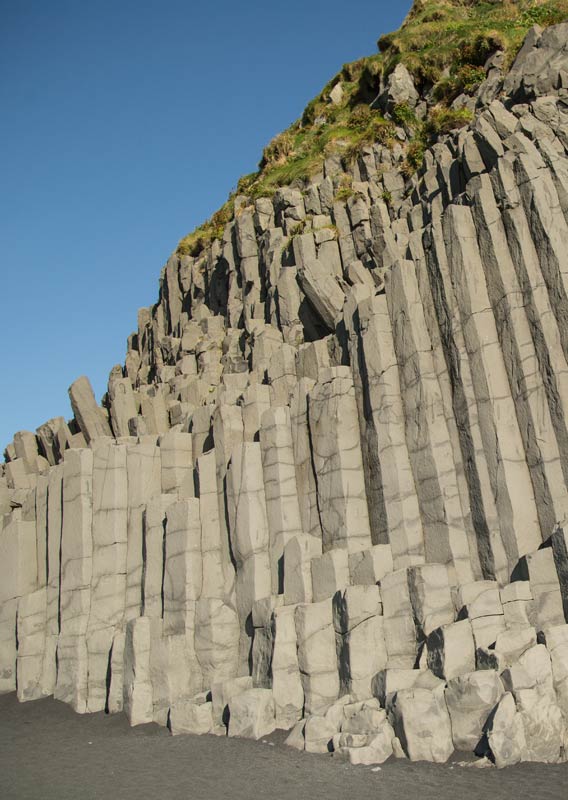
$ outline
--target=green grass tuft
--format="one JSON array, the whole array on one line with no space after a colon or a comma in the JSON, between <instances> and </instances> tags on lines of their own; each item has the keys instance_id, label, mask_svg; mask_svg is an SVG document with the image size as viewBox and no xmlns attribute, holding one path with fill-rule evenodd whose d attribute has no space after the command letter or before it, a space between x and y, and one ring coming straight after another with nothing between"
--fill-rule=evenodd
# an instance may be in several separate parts
<instances>
[{"instance_id":1,"label":"green grass tuft","mask_svg":"<svg viewBox=\"0 0 568 800\"><path fill-rule=\"evenodd\" d=\"M408 146L404 171L408 176L420 165L426 148L437 136L467 124L471 118L468 111L449 111L448 106L462 93L472 95L485 78L484 65L488 57L500 49L505 52L506 65L512 62L528 30L535 24L546 26L568 19L568 0L504 0L497 2L482 0L415 0L412 10L399 30L382 36L378 42L380 52L345 65L307 106L301 118L272 140L263 151L258 171L239 180L236 192L253 199L263 196L272 196L279 187L293 184L300 186L321 170L326 156L338 152L348 161L356 157L363 146L378 142L390 146L395 140L395 125L403 127L412 138ZM388 120L369 107L378 94L382 76L386 78L399 62L405 64L413 76L419 90L432 90L437 104L423 123L417 120L411 108L405 105L396 106ZM177 252L197 255L214 239L222 235L224 226L234 215L232 198L207 222L180 241ZM330 92L339 81L343 86L343 99L336 105L330 102ZM343 185L340 190L342 200L347 198L352 189Z\"/></svg>"}]
</instances>

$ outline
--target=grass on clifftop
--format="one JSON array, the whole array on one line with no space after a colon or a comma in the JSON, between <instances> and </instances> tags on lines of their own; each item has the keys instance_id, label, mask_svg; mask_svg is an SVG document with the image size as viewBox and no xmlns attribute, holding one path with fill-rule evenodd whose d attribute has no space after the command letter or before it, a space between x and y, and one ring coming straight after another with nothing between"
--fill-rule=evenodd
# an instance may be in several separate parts
<instances>
[{"instance_id":1,"label":"grass on clifftop","mask_svg":"<svg viewBox=\"0 0 568 800\"><path fill-rule=\"evenodd\" d=\"M408 174L420 165L425 147L438 135L468 123L472 117L467 111L449 111L448 107L459 94L473 94L485 77L483 67L489 56L498 51L505 52L505 67L511 64L528 30L535 24L545 27L568 19L568 0L503 0L499 2L479 2L475 0L416 0L400 30L381 36L378 41L379 53L344 65L342 69L307 106L301 118L272 140L264 150L258 171L242 178L227 203L206 222L179 242L178 253L196 256L213 240L222 235L224 225L233 218L235 194L244 194L252 199L273 195L278 188L309 179L321 170L324 159L335 152L355 157L362 147L377 142L389 145L395 141L395 124L415 133L408 146L406 169ZM390 120L368 107L378 94L381 76L387 77L399 63L403 63L411 73L420 92L431 92L439 107L432 108L425 122L418 122L408 107L396 107ZM333 103L329 95L339 83L341 87L341 98Z\"/></svg>"}]
</instances>

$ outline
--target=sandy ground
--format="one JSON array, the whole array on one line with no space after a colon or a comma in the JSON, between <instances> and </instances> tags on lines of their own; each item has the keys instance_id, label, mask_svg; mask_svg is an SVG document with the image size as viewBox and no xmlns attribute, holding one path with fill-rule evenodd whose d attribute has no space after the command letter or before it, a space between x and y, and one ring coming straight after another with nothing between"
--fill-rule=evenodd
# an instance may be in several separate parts
<instances>
[{"instance_id":1,"label":"sandy ground","mask_svg":"<svg viewBox=\"0 0 568 800\"><path fill-rule=\"evenodd\" d=\"M77 715L67 706L51 699L19 704L14 695L0 696L0 800L170 800L349 800L482 800L522 800L568 800L568 764L556 766L523 764L506 770L482 769L459 765L459 756L444 765L418 764L391 760L376 771L371 767L354 767L337 757L302 754L282 745L284 737L280 731L263 742L220 738L187 736L171 737L168 731L152 724L130 729L125 716Z\"/></svg>"}]
</instances>

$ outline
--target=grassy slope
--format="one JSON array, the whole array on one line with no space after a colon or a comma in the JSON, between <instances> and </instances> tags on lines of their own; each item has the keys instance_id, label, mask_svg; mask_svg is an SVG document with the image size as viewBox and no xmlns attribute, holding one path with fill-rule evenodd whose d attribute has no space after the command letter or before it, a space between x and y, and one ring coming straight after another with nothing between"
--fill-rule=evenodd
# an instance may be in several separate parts
<instances>
[{"instance_id":1,"label":"grassy slope","mask_svg":"<svg viewBox=\"0 0 568 800\"><path fill-rule=\"evenodd\" d=\"M236 192L254 198L271 195L280 187L307 179L320 170L326 156L340 150L345 155L355 155L362 146L379 141L388 145L393 139L395 123L405 125L414 131L414 138L409 144L406 169L410 172L419 165L425 147L438 133L469 122L468 112L451 112L447 106L461 93L473 93L484 78L483 64L494 51L504 50L508 64L512 62L529 28L536 23L544 26L557 23L568 18L568 0L505 0L493 3L474 0L415 0L413 8L399 30L381 37L378 42L379 53L346 65L307 106L301 118L273 140L265 149L257 172L240 179ZM394 118L388 120L368 106L377 95L381 76L387 76L400 61L408 68L421 92L429 92L438 105L430 110L426 121L420 124L406 106L395 109ZM180 241L177 252L197 256L213 239L222 237L223 228L234 216L234 204L232 195L225 205L205 223ZM330 103L329 94L340 81L344 92L339 104Z\"/></svg>"}]
</instances>

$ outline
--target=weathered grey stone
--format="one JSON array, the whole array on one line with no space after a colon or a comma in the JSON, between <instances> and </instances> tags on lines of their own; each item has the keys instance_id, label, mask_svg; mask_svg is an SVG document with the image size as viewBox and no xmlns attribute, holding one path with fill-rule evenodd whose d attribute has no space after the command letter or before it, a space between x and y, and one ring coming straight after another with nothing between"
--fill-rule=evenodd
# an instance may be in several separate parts
<instances>
[{"instance_id":1,"label":"weathered grey stone","mask_svg":"<svg viewBox=\"0 0 568 800\"><path fill-rule=\"evenodd\" d=\"M164 568L164 615L164 634L184 633L188 630L194 630L195 605L201 594L202 584L201 541L201 525L199 499L178 500L167 508L166 515L165 553Z\"/></svg>"},{"instance_id":2,"label":"weathered grey stone","mask_svg":"<svg viewBox=\"0 0 568 800\"><path fill-rule=\"evenodd\" d=\"M276 352L271 360L267 371L270 384L270 397L271 405L276 407L288 405L295 386L297 382L296 369L296 348L290 344L283 344Z\"/></svg>"},{"instance_id":3,"label":"weathered grey stone","mask_svg":"<svg viewBox=\"0 0 568 800\"><path fill-rule=\"evenodd\" d=\"M414 479L410 465L405 435L404 417L399 376L386 300L384 296L359 301L354 312L350 305L358 299L356 293L352 292L346 306L346 323L349 329L353 363L362 363L361 386L357 394L360 423L362 430L362 445L367 481L367 492L372 495L376 505L384 508L384 520L375 520L374 527L379 529L376 535L388 538L391 544L393 561L395 568L424 563L423 533ZM373 491L371 476L381 485L381 492ZM383 533L381 527L387 528Z\"/></svg>"},{"instance_id":4,"label":"weathered grey stone","mask_svg":"<svg viewBox=\"0 0 568 800\"><path fill-rule=\"evenodd\" d=\"M46 576L47 582L46 605L46 646L45 657L46 667L50 666L50 686L52 691L55 684L56 676L56 668L55 657L60 626L59 606L60 592L60 564L63 505L63 479L64 465L60 464L49 471L48 478L47 533L47 544L46 553L47 565Z\"/></svg>"},{"instance_id":5,"label":"weathered grey stone","mask_svg":"<svg viewBox=\"0 0 568 800\"><path fill-rule=\"evenodd\" d=\"M413 761L422 760L445 763L454 750L451 725L443 694L439 690L431 691L424 689L407 689L396 692L392 697L389 706L389 716L392 720L394 730L408 758Z\"/></svg>"},{"instance_id":6,"label":"weathered grey stone","mask_svg":"<svg viewBox=\"0 0 568 800\"><path fill-rule=\"evenodd\" d=\"M301 751L304 751L305 747L304 730L305 730L306 720L300 720L293 728L291 732L285 741L285 745Z\"/></svg>"},{"instance_id":7,"label":"weathered grey stone","mask_svg":"<svg viewBox=\"0 0 568 800\"><path fill-rule=\"evenodd\" d=\"M196 666L192 632L167 633L162 620L153 619L151 623L150 672L152 688L152 709L153 721L162 726L167 726L169 709L175 701L191 698L202 689L201 674Z\"/></svg>"},{"instance_id":8,"label":"weathered grey stone","mask_svg":"<svg viewBox=\"0 0 568 800\"><path fill-rule=\"evenodd\" d=\"M287 407L278 407L266 410L261 419L260 438L263 476L270 544L270 558L272 591L280 594L284 592L284 550L288 542L294 537L302 534L302 524L299 507L294 460L290 414Z\"/></svg>"},{"instance_id":9,"label":"weathered grey stone","mask_svg":"<svg viewBox=\"0 0 568 800\"><path fill-rule=\"evenodd\" d=\"M83 376L75 381L68 390L72 409L78 424L88 443L99 436L112 436L111 430L103 410L97 405L91 385L87 377Z\"/></svg>"},{"instance_id":10,"label":"weathered grey stone","mask_svg":"<svg viewBox=\"0 0 568 800\"><path fill-rule=\"evenodd\" d=\"M235 221L235 227L237 250L240 259L244 258L256 256L258 251L254 226L252 211L248 210L238 216Z\"/></svg>"},{"instance_id":11,"label":"weathered grey stone","mask_svg":"<svg viewBox=\"0 0 568 800\"><path fill-rule=\"evenodd\" d=\"M153 498L161 495L161 464L160 451L156 444L156 437L144 437L138 444L127 446L128 515L127 528L127 554L125 620L140 616L142 607L142 584L144 567L143 550L143 519L145 506Z\"/></svg>"},{"instance_id":12,"label":"weathered grey stone","mask_svg":"<svg viewBox=\"0 0 568 800\"><path fill-rule=\"evenodd\" d=\"M129 435L129 426L130 420L137 417L138 412L132 387L132 384L129 378L116 378L111 375L108 386L108 395L110 406L110 416L113 433L115 437L125 436Z\"/></svg>"},{"instance_id":13,"label":"weathered grey stone","mask_svg":"<svg viewBox=\"0 0 568 800\"><path fill-rule=\"evenodd\" d=\"M311 379L316 382L319 381L320 371L331 366L328 344L326 339L322 339L314 342L305 343L298 348L296 356L296 373L299 380L303 378Z\"/></svg>"},{"instance_id":14,"label":"weathered grey stone","mask_svg":"<svg viewBox=\"0 0 568 800\"><path fill-rule=\"evenodd\" d=\"M388 668L378 672L374 677L372 683L372 690L373 694L378 700L382 707L387 707L389 702L389 697L400 690L414 688L433 690L445 684L444 680L437 677L429 670L420 668L414 669Z\"/></svg>"},{"instance_id":15,"label":"weathered grey stone","mask_svg":"<svg viewBox=\"0 0 568 800\"><path fill-rule=\"evenodd\" d=\"M305 723L303 734L304 736L304 748L306 752L319 754L331 752L332 748L332 740L337 731L336 727L326 717L315 714L308 717Z\"/></svg>"},{"instance_id":16,"label":"weathered grey stone","mask_svg":"<svg viewBox=\"0 0 568 800\"><path fill-rule=\"evenodd\" d=\"M159 442L161 462L162 494L174 493L181 497L194 497L193 463L192 454L192 436L188 433L172 430L160 437Z\"/></svg>"},{"instance_id":17,"label":"weathered grey stone","mask_svg":"<svg viewBox=\"0 0 568 800\"><path fill-rule=\"evenodd\" d=\"M17 490L34 488L37 482L37 476L29 471L29 467L24 459L15 458L5 465L5 470L8 488Z\"/></svg>"},{"instance_id":18,"label":"weathered grey stone","mask_svg":"<svg viewBox=\"0 0 568 800\"><path fill-rule=\"evenodd\" d=\"M235 219L196 257L172 255L161 274L159 302L139 314L138 330L128 338L126 365L113 368L101 409L86 378L70 389L76 420L52 419L34 432L17 431L0 474L0 691L16 691L22 701L53 693L79 711L125 711L133 725L150 721L186 732L258 736L275 728L294 729L289 743L303 750L340 753L354 764L381 763L391 755L445 761L454 746L484 754L500 766L525 761L560 762L568 747L567 722L568 514L568 274L564 258L568 245L566 25L531 33L498 100L503 61L487 62L488 78L476 100L462 96L453 105L474 110L472 125L430 146L417 173L405 181L401 172L409 132L398 128L396 145L365 147L353 163L334 153L305 187L281 187L271 199L235 198ZM424 119L428 106L401 66L382 81L379 100L391 108L400 94ZM333 197L347 178L354 193L344 203Z\"/></svg>"},{"instance_id":19,"label":"weathered grey stone","mask_svg":"<svg viewBox=\"0 0 568 800\"><path fill-rule=\"evenodd\" d=\"M141 410L145 423L148 434L163 434L167 432L169 428L169 417L161 385L156 384L151 386L143 387L141 394Z\"/></svg>"},{"instance_id":20,"label":"weathered grey stone","mask_svg":"<svg viewBox=\"0 0 568 800\"><path fill-rule=\"evenodd\" d=\"M38 449L38 442L35 434L29 431L18 431L14 436L14 445L16 458L20 459L25 462L27 470L35 473L39 471L39 465L38 460L39 456Z\"/></svg>"},{"instance_id":21,"label":"weathered grey stone","mask_svg":"<svg viewBox=\"0 0 568 800\"><path fill-rule=\"evenodd\" d=\"M494 671L480 671L465 674L448 681L448 685L445 691L445 698L451 722L454 747L458 750L475 750L479 744L482 737L484 725L489 715L498 704L505 691L499 676Z\"/></svg>"},{"instance_id":22,"label":"weathered grey stone","mask_svg":"<svg viewBox=\"0 0 568 800\"><path fill-rule=\"evenodd\" d=\"M253 688L253 682L251 677L247 676L228 679L218 682L214 682L211 687L213 719L214 726L223 725L228 725L229 719L229 710L228 706L231 700L239 694Z\"/></svg>"},{"instance_id":23,"label":"weathered grey stone","mask_svg":"<svg viewBox=\"0 0 568 800\"><path fill-rule=\"evenodd\" d=\"M90 609L93 556L92 522L93 514L92 482L93 478L93 452L87 449L66 451L63 472L63 524L61 540L60 591L60 631L57 649L58 671L54 697L68 703L79 713L85 713L87 709L88 677L88 655L86 637Z\"/></svg>"},{"instance_id":24,"label":"weathered grey stone","mask_svg":"<svg viewBox=\"0 0 568 800\"><path fill-rule=\"evenodd\" d=\"M502 614L502 606L500 597L499 586L496 581L476 581L469 583L463 584L459 586L457 594L457 606L461 617L472 619L499 614Z\"/></svg>"},{"instance_id":25,"label":"weathered grey stone","mask_svg":"<svg viewBox=\"0 0 568 800\"><path fill-rule=\"evenodd\" d=\"M244 391L242 398L242 412L243 432L244 440L252 442L258 440L261 424L262 415L270 408L270 387L262 384L253 384Z\"/></svg>"},{"instance_id":26,"label":"weathered grey stone","mask_svg":"<svg viewBox=\"0 0 568 800\"><path fill-rule=\"evenodd\" d=\"M340 740L341 742L338 752L345 752L347 749L349 760L352 765L371 765L384 763L393 753L393 740L395 739L394 732L389 722L385 719L376 733L365 736L365 744L361 746L352 746L352 742L353 736L349 734L341 734Z\"/></svg>"},{"instance_id":27,"label":"weathered grey stone","mask_svg":"<svg viewBox=\"0 0 568 800\"><path fill-rule=\"evenodd\" d=\"M217 682L233 678L237 675L238 667L239 635L239 624L237 615L234 609L219 599L202 598L196 603L195 622L195 652L203 678L203 686L208 687Z\"/></svg>"},{"instance_id":28,"label":"weathered grey stone","mask_svg":"<svg viewBox=\"0 0 568 800\"><path fill-rule=\"evenodd\" d=\"M317 496L317 487L316 478L312 455L308 417L309 392L313 389L315 384L313 380L306 378L300 378L292 396L290 410L294 459L299 506L302 523L304 533L321 542L322 537L320 517Z\"/></svg>"},{"instance_id":29,"label":"weathered grey stone","mask_svg":"<svg viewBox=\"0 0 568 800\"><path fill-rule=\"evenodd\" d=\"M341 312L345 298L344 294L334 277L328 273L320 261L314 259L306 262L298 269L298 281L304 293L311 305L317 318L327 330L334 331L335 323Z\"/></svg>"},{"instance_id":30,"label":"weathered grey stone","mask_svg":"<svg viewBox=\"0 0 568 800\"><path fill-rule=\"evenodd\" d=\"M471 624L468 619L443 626L435 630L428 636L427 643L428 654L427 659L428 666L434 674L447 680L475 671L475 646Z\"/></svg>"},{"instance_id":31,"label":"weathered grey stone","mask_svg":"<svg viewBox=\"0 0 568 800\"><path fill-rule=\"evenodd\" d=\"M315 537L303 534L293 538L286 544L283 555L284 569L284 595L286 605L312 602L313 596L312 569L311 560L321 556L321 544Z\"/></svg>"},{"instance_id":32,"label":"weathered grey stone","mask_svg":"<svg viewBox=\"0 0 568 800\"><path fill-rule=\"evenodd\" d=\"M39 440L41 452L52 466L61 462L63 458L63 454L69 443L71 436L68 426L63 417L58 417L49 420L38 428L36 432Z\"/></svg>"},{"instance_id":33,"label":"weathered grey stone","mask_svg":"<svg viewBox=\"0 0 568 800\"><path fill-rule=\"evenodd\" d=\"M563 624L565 621L561 591L552 548L543 548L527 555L525 559L525 564L529 580L531 592L534 599L534 618L538 628L543 628Z\"/></svg>"},{"instance_id":34,"label":"weathered grey stone","mask_svg":"<svg viewBox=\"0 0 568 800\"><path fill-rule=\"evenodd\" d=\"M349 371L341 367L329 371L310 393L309 420L313 457L316 475L318 499L323 535L323 552L333 547L342 547L352 552L367 549L371 543L368 511L365 491L360 444L360 434L353 383Z\"/></svg>"},{"instance_id":35,"label":"weathered grey stone","mask_svg":"<svg viewBox=\"0 0 568 800\"><path fill-rule=\"evenodd\" d=\"M174 703L170 709L169 718L169 724L172 735L187 734L206 734L211 732L213 727L212 708L212 703L207 701L199 702L203 699L199 697L193 700L185 700Z\"/></svg>"},{"instance_id":36,"label":"weathered grey stone","mask_svg":"<svg viewBox=\"0 0 568 800\"><path fill-rule=\"evenodd\" d=\"M124 618L126 592L128 499L127 484L127 447L123 445L107 444L105 440L98 440L93 454L92 503L92 568L89 616L86 634L88 667L87 712L104 711L107 701L108 668L111 657L114 637Z\"/></svg>"},{"instance_id":37,"label":"weathered grey stone","mask_svg":"<svg viewBox=\"0 0 568 800\"><path fill-rule=\"evenodd\" d=\"M380 592L378 586L354 586L334 595L333 602L334 624L336 635L339 676L343 688L356 700L364 700L371 697L373 680L378 672L385 669L388 657L384 635L384 622L381 612Z\"/></svg>"},{"instance_id":38,"label":"weathered grey stone","mask_svg":"<svg viewBox=\"0 0 568 800\"><path fill-rule=\"evenodd\" d=\"M331 550L311 560L311 566L313 597L315 603L333 597L337 590L341 590L349 585L348 553L344 550Z\"/></svg>"},{"instance_id":39,"label":"weathered grey stone","mask_svg":"<svg viewBox=\"0 0 568 800\"><path fill-rule=\"evenodd\" d=\"M284 606L273 611L273 626L274 634L271 666L272 682L272 690L275 707L275 723L278 728L290 729L301 717L304 705L304 693L298 661L297 642L297 637L295 625L295 606Z\"/></svg>"},{"instance_id":40,"label":"weathered grey stone","mask_svg":"<svg viewBox=\"0 0 568 800\"><path fill-rule=\"evenodd\" d=\"M476 227L489 298L493 307L500 347L507 356L503 361L511 386L521 386L514 397L520 432L529 467L542 531L552 530L557 520L566 516L566 492L561 459L557 439L551 434L554 429L546 397L546 392L540 369L537 350L534 346L529 323L516 272L507 242L505 230L494 196L489 176L482 176L470 191L473 195L473 216Z\"/></svg>"},{"instance_id":41,"label":"weathered grey stone","mask_svg":"<svg viewBox=\"0 0 568 800\"><path fill-rule=\"evenodd\" d=\"M424 521L424 542L426 561L452 564L460 580L467 580L471 572L469 549L462 511L450 438L439 385L435 375L430 342L415 274L411 264L404 261L392 269L387 276L386 293L398 362L405 413L406 437L422 517Z\"/></svg>"},{"instance_id":42,"label":"weathered grey stone","mask_svg":"<svg viewBox=\"0 0 568 800\"><path fill-rule=\"evenodd\" d=\"M20 598L17 608L17 632L18 636L16 682L18 699L20 702L37 699L51 693L53 688L49 676L45 674L46 665L44 657L46 649L46 589L43 587L34 592L28 593Z\"/></svg>"},{"instance_id":43,"label":"weathered grey stone","mask_svg":"<svg viewBox=\"0 0 568 800\"><path fill-rule=\"evenodd\" d=\"M507 377L484 277L471 211L463 206L451 206L444 218L444 227L450 266L455 281L463 328L475 380L474 385L478 399L493 416L493 437L497 439L500 457L494 467L497 471L496 479L501 483L502 503L508 498L508 511L502 510L514 522L510 540L504 542L510 563L514 565L519 557L537 548L542 540L534 495Z\"/></svg>"},{"instance_id":44,"label":"weathered grey stone","mask_svg":"<svg viewBox=\"0 0 568 800\"><path fill-rule=\"evenodd\" d=\"M536 687L516 690L514 694L517 707L524 729L526 745L526 749L523 753L522 760L546 763L558 763L564 760L564 744L566 724L553 692L546 687L537 685Z\"/></svg>"},{"instance_id":45,"label":"weathered grey stone","mask_svg":"<svg viewBox=\"0 0 568 800\"><path fill-rule=\"evenodd\" d=\"M525 734L522 720L516 709L513 695L507 692L500 701L496 709L488 719L486 731L490 753L497 767L501 768L519 763L522 759L526 746Z\"/></svg>"},{"instance_id":46,"label":"weathered grey stone","mask_svg":"<svg viewBox=\"0 0 568 800\"><path fill-rule=\"evenodd\" d=\"M567 25L562 24L543 31L536 24L529 32L504 84L504 91L519 103L542 95L547 95L561 86L559 73L565 66L565 46Z\"/></svg>"},{"instance_id":47,"label":"weathered grey stone","mask_svg":"<svg viewBox=\"0 0 568 800\"><path fill-rule=\"evenodd\" d=\"M143 570L142 591L142 615L151 618L163 618L163 589L164 563L163 559L166 527L166 512L168 507L177 501L177 497L173 495L161 495L148 502L144 510L143 523L143 549L145 553L145 565Z\"/></svg>"},{"instance_id":48,"label":"weathered grey stone","mask_svg":"<svg viewBox=\"0 0 568 800\"><path fill-rule=\"evenodd\" d=\"M430 564L408 568L407 575L409 597L415 621L420 636L427 637L436 628L454 621L454 612L448 576L448 569L443 565Z\"/></svg>"},{"instance_id":49,"label":"weathered grey stone","mask_svg":"<svg viewBox=\"0 0 568 800\"><path fill-rule=\"evenodd\" d=\"M259 739L271 733L275 728L274 705L272 693L269 689L261 689L257 688L247 690L232 697L229 703L229 718L228 735Z\"/></svg>"},{"instance_id":50,"label":"weathered grey stone","mask_svg":"<svg viewBox=\"0 0 568 800\"><path fill-rule=\"evenodd\" d=\"M35 492L35 512L36 536L36 551L38 588L45 587L47 582L47 575L48 563L47 559L48 533L48 500L49 478L48 474L38 476Z\"/></svg>"},{"instance_id":51,"label":"weathered grey stone","mask_svg":"<svg viewBox=\"0 0 568 800\"><path fill-rule=\"evenodd\" d=\"M192 437L192 455L194 466L196 465L198 457L211 449L213 445L212 428L212 417L213 407L207 405L195 409L187 425Z\"/></svg>"},{"instance_id":52,"label":"weathered grey stone","mask_svg":"<svg viewBox=\"0 0 568 800\"><path fill-rule=\"evenodd\" d=\"M124 655L124 711L132 726L153 722L153 698L150 668L151 630L151 619L144 617L139 617L129 621L126 628L126 639Z\"/></svg>"},{"instance_id":53,"label":"weathered grey stone","mask_svg":"<svg viewBox=\"0 0 568 800\"><path fill-rule=\"evenodd\" d=\"M397 668L410 669L414 668L418 659L418 645L414 621L412 615L402 615L394 617L385 617L384 624L384 633L388 657L388 668Z\"/></svg>"},{"instance_id":54,"label":"weathered grey stone","mask_svg":"<svg viewBox=\"0 0 568 800\"><path fill-rule=\"evenodd\" d=\"M331 599L318 603L297 605L295 619L298 648L298 660L305 697L305 713L310 714L323 713L338 697L340 688L336 660L336 647L332 613L332 602Z\"/></svg>"},{"instance_id":55,"label":"weathered grey stone","mask_svg":"<svg viewBox=\"0 0 568 800\"><path fill-rule=\"evenodd\" d=\"M260 444L246 442L234 447L229 471L227 477L227 490L228 512L232 551L236 564L236 600L241 632L241 669L248 669L248 660L251 643L250 616L255 601L271 595L271 577L269 548L270 544L263 477Z\"/></svg>"},{"instance_id":56,"label":"weathered grey stone","mask_svg":"<svg viewBox=\"0 0 568 800\"><path fill-rule=\"evenodd\" d=\"M402 104L406 104L412 107L416 105L419 99L419 96L411 76L407 68L400 62L388 77L384 93L379 97L380 106L386 110L391 111L397 105Z\"/></svg>"},{"instance_id":57,"label":"weathered grey stone","mask_svg":"<svg viewBox=\"0 0 568 800\"><path fill-rule=\"evenodd\" d=\"M393 571L393 561L392 552L390 544L379 544L367 550L349 553L349 564L350 582L354 585L375 585L380 581L388 574Z\"/></svg>"},{"instance_id":58,"label":"weathered grey stone","mask_svg":"<svg viewBox=\"0 0 568 800\"><path fill-rule=\"evenodd\" d=\"M200 508L202 529L201 540L201 550L203 569L203 577L202 596L208 598L223 598L230 597L234 589L235 573L230 556L228 540L223 537L223 530L219 516L219 501L216 471L216 459L214 451L210 452L199 457L197 462L199 486Z\"/></svg>"},{"instance_id":59,"label":"weathered grey stone","mask_svg":"<svg viewBox=\"0 0 568 800\"><path fill-rule=\"evenodd\" d=\"M502 659L501 664L511 665L515 663L523 654L527 650L537 644L536 633L535 628L518 626L510 628L497 635L495 643L495 651Z\"/></svg>"}]
</instances>

